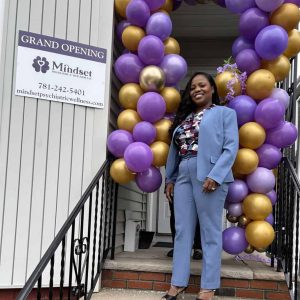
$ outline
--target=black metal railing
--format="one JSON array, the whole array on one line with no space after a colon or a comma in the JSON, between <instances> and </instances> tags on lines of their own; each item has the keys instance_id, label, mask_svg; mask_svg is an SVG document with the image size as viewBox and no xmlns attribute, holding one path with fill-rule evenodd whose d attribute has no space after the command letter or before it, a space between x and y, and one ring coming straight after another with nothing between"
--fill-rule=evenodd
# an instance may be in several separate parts
<instances>
[{"instance_id":1,"label":"black metal railing","mask_svg":"<svg viewBox=\"0 0 300 300\"><path fill-rule=\"evenodd\" d=\"M116 221L118 184L114 183L109 174L109 169L111 164L111 160L107 160L102 166L58 233L46 252L21 291L16 299L21 300L27 299L30 293L30 299L60 299L90 299L100 276L104 262L110 250L112 259L114 257Z\"/></svg>"}]
</instances>

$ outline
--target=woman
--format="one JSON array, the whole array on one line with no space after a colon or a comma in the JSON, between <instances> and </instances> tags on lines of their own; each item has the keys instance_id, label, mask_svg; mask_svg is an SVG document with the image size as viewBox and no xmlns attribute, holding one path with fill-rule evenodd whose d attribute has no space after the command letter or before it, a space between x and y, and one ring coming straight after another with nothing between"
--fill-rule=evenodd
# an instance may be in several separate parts
<instances>
[{"instance_id":1,"label":"woman","mask_svg":"<svg viewBox=\"0 0 300 300\"><path fill-rule=\"evenodd\" d=\"M169 292L161 299L175 300L179 294L183 293L188 285L190 273L190 257L197 218L199 219L203 254L203 259L201 279L201 288L197 299L209 300L213 298L215 289L220 287L220 277L222 245L222 216L223 208L228 189L228 184L234 180L231 170L238 150L238 131L236 115L232 109L219 105L219 101L216 84L209 74L202 72L197 72L190 79L183 94L182 101L170 131L172 139L166 167L166 196L171 202L174 195L175 224L176 230L173 261L173 272Z\"/></svg>"}]
</instances>

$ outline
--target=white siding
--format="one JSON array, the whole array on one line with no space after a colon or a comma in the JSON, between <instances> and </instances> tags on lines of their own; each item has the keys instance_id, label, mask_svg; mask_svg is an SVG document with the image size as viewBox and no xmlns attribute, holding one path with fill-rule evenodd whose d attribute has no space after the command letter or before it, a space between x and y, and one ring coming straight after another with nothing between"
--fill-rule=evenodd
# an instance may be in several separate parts
<instances>
[{"instance_id":1,"label":"white siding","mask_svg":"<svg viewBox=\"0 0 300 300\"><path fill-rule=\"evenodd\" d=\"M0 287L22 286L60 228L105 159L110 95L110 80L113 31L113 0L106 1L96 0L6 0L0 4L0 17L4 8L8 11L5 15L3 30L0 35L2 42L2 48L0 69L1 73L0 98ZM29 31L106 48L108 53L106 75L105 109L96 109L36 99L14 96L18 30Z\"/></svg>"}]
</instances>

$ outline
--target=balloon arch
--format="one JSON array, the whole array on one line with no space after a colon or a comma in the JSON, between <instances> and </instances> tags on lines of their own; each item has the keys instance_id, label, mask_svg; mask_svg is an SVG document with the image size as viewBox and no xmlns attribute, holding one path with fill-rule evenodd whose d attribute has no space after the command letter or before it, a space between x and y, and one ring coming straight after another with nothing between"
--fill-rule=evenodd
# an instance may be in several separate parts
<instances>
[{"instance_id":1,"label":"balloon arch","mask_svg":"<svg viewBox=\"0 0 300 300\"><path fill-rule=\"evenodd\" d=\"M240 14L239 27L240 36L234 41L232 48L232 56L236 62L229 62L219 68L216 82L221 100L237 113L239 129L240 148L233 168L235 181L230 184L225 206L228 220L238 225L225 229L223 233L223 249L230 254L238 254L242 252L264 251L272 242L274 238L272 207L276 202L274 169L278 166L282 157L281 149L292 145L297 137L297 130L292 123L284 121L285 112L289 105L289 96L283 89L275 88L275 83L281 81L290 73L290 59L300 51L300 34L296 28L300 19L299 7L300 0L213 0L216 4L225 8L236 14ZM180 55L180 44L171 36L172 22L168 14L182 5L182 0L115 0L115 10L123 19L117 26L117 35L125 47L123 54L116 60L114 68L118 78L123 84L119 92L119 101L124 109L119 115L117 121L118 129L109 135L107 144L110 152L117 158L112 165L110 172L113 179L122 185L134 179L143 192L153 192L159 188L162 182L162 177L158 167L165 166L170 142L168 131L181 99L176 86L187 72L187 64ZM184 0L188 5L197 5L201 0Z\"/></svg>"}]
</instances>

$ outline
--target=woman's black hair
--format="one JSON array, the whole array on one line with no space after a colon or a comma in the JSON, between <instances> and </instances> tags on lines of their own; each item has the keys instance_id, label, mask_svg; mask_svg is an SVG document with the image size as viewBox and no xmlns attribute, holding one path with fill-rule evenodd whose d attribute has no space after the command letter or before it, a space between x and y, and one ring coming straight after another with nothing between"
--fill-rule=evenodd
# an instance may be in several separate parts
<instances>
[{"instance_id":1,"label":"woman's black hair","mask_svg":"<svg viewBox=\"0 0 300 300\"><path fill-rule=\"evenodd\" d=\"M191 77L186 86L186 87L181 96L181 101L179 106L177 110L175 118L171 127L170 126L169 134L172 138L173 132L178 125L192 112L196 109L196 105L192 100L190 96L191 84L193 79L198 75L203 75L208 80L210 84L213 88L214 92L212 95L212 103L218 105L220 104L219 96L217 91L217 87L215 82L213 78L210 74L203 72L195 72Z\"/></svg>"}]
</instances>

